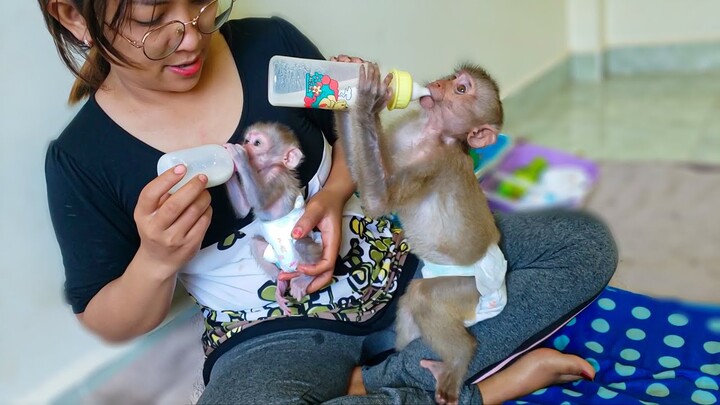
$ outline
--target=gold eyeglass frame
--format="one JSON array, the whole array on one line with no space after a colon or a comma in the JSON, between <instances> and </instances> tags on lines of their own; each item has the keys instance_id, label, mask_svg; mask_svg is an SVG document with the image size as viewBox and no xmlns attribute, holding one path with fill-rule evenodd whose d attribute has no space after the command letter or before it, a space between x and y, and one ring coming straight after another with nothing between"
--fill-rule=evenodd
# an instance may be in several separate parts
<instances>
[{"instance_id":1,"label":"gold eyeglass frame","mask_svg":"<svg viewBox=\"0 0 720 405\"><path fill-rule=\"evenodd\" d=\"M116 32L119 35L134 47L143 50L143 54L149 59L155 61L164 59L170 56L178 49L184 38L186 31L186 25L192 25L200 32L204 34L210 34L218 30L221 25L225 23L227 19L215 29L209 32L202 31L198 25L199 19L207 8L218 2L218 0L213 0L202 7L196 16L192 20L185 22L178 20L172 20L160 26L147 31L140 42L129 38L124 35L119 31ZM173 24L179 24L183 26L182 36L176 47L166 55L159 58L153 58L147 55L145 44L146 39L152 34ZM230 0L230 6L226 12L228 15L228 20L231 11L236 0Z\"/></svg>"}]
</instances>

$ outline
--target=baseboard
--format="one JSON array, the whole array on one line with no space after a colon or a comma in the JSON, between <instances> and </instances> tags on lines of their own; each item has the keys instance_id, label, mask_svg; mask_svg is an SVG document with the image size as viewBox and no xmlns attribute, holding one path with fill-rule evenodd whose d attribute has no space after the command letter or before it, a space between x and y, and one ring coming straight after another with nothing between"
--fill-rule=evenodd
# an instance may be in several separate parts
<instances>
[{"instance_id":1,"label":"baseboard","mask_svg":"<svg viewBox=\"0 0 720 405\"><path fill-rule=\"evenodd\" d=\"M629 74L655 72L704 72L714 70L720 70L720 42L706 42L704 43L696 43L674 44L651 46L642 46L615 48L608 50L606 58L607 62L606 70L611 74Z\"/></svg>"}]
</instances>

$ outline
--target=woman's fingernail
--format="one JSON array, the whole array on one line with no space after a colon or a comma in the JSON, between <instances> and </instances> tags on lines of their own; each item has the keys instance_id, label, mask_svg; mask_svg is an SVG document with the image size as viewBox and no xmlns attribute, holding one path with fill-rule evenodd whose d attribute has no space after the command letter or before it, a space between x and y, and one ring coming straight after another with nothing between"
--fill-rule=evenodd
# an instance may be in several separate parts
<instances>
[{"instance_id":1,"label":"woman's fingernail","mask_svg":"<svg viewBox=\"0 0 720 405\"><path fill-rule=\"evenodd\" d=\"M201 174L198 176L200 181L204 183L207 183L208 181L208 179L206 175L202 174Z\"/></svg>"},{"instance_id":2,"label":"woman's fingernail","mask_svg":"<svg viewBox=\"0 0 720 405\"><path fill-rule=\"evenodd\" d=\"M590 381L594 381L594 378L593 378L588 374L582 370L581 375L585 380Z\"/></svg>"},{"instance_id":3,"label":"woman's fingernail","mask_svg":"<svg viewBox=\"0 0 720 405\"><path fill-rule=\"evenodd\" d=\"M300 236L302 233L301 229L299 228L294 228L292 232L292 236L295 237L300 237Z\"/></svg>"},{"instance_id":4,"label":"woman's fingernail","mask_svg":"<svg viewBox=\"0 0 720 405\"><path fill-rule=\"evenodd\" d=\"M181 164L174 167L173 172L176 174L182 174L184 173L186 169L184 165Z\"/></svg>"}]
</instances>

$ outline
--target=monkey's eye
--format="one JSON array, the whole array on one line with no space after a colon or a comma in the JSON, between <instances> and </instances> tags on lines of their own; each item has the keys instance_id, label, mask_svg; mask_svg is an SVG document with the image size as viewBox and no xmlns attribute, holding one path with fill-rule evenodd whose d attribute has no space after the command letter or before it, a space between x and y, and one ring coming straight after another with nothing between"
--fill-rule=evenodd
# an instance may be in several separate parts
<instances>
[{"instance_id":1,"label":"monkey's eye","mask_svg":"<svg viewBox=\"0 0 720 405\"><path fill-rule=\"evenodd\" d=\"M244 139L243 144L248 144L249 142L249 140L248 139Z\"/></svg>"},{"instance_id":2,"label":"monkey's eye","mask_svg":"<svg viewBox=\"0 0 720 405\"><path fill-rule=\"evenodd\" d=\"M461 94L465 94L467 90L466 86L462 84L461 84L456 87L456 91Z\"/></svg>"},{"instance_id":3,"label":"monkey's eye","mask_svg":"<svg viewBox=\"0 0 720 405\"><path fill-rule=\"evenodd\" d=\"M255 140L253 143L253 145L257 147L258 145L259 147L261 143L260 140Z\"/></svg>"}]
</instances>

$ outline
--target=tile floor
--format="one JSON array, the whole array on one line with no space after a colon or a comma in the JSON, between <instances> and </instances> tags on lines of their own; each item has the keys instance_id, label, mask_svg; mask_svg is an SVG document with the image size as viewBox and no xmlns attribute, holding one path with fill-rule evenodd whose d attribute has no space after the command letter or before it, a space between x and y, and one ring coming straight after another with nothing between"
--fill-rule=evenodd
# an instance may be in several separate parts
<instances>
[{"instance_id":1,"label":"tile floor","mask_svg":"<svg viewBox=\"0 0 720 405\"><path fill-rule=\"evenodd\" d=\"M622 288L655 296L665 296L720 305L720 254L716 251L720 238L720 153L720 72L701 74L649 74L611 77L601 82L575 82L554 91L543 91L541 99L534 93L529 103L507 102L505 133L545 146L576 153L598 162L601 169L600 180L587 205L588 209L598 214L608 223L618 243L620 262L612 284Z\"/></svg>"}]
</instances>

